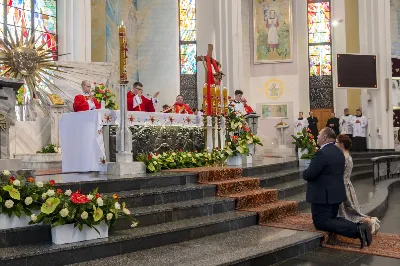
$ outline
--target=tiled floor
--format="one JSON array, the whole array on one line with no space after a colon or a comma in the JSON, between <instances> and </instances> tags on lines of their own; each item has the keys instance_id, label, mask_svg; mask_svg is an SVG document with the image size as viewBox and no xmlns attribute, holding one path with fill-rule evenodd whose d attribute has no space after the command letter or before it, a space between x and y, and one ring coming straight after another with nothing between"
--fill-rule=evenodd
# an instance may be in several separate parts
<instances>
[{"instance_id":1,"label":"tiled floor","mask_svg":"<svg viewBox=\"0 0 400 266\"><path fill-rule=\"evenodd\" d=\"M380 266L400 266L400 260L384 257L352 253L344 251L321 248L303 255L278 265L285 266L313 266L336 265L363 266L361 265ZM394 188L391 192L389 198L389 203L387 211L385 215L381 220L381 232L396 234L400 234L400 228L399 224L400 216L400 188ZM371 179L365 179L353 183L360 204L367 202L369 198L373 196L374 190Z\"/></svg>"}]
</instances>

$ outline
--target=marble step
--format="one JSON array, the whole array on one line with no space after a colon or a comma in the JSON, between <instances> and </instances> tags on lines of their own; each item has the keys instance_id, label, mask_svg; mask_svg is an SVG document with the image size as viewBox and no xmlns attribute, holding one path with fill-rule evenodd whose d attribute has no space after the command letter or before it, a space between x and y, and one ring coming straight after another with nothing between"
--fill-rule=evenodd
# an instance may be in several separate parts
<instances>
[{"instance_id":1,"label":"marble step","mask_svg":"<svg viewBox=\"0 0 400 266\"><path fill-rule=\"evenodd\" d=\"M276 201L278 202L274 202L260 205L260 206L255 207L246 209L246 211L257 212L258 214L258 224L264 224L271 221L276 221L283 218L296 214L298 211L298 203L295 201Z\"/></svg>"},{"instance_id":2,"label":"marble step","mask_svg":"<svg viewBox=\"0 0 400 266\"><path fill-rule=\"evenodd\" d=\"M297 194L296 195L284 198L283 200L288 201L296 201L298 204L298 209L299 211L303 211L310 208L311 207L310 203L306 202L306 192L301 193Z\"/></svg>"},{"instance_id":3,"label":"marble step","mask_svg":"<svg viewBox=\"0 0 400 266\"><path fill-rule=\"evenodd\" d=\"M277 263L299 256L320 247L321 235L313 232L305 232L259 226L252 226L246 228L172 245L101 259L84 263L76 264L73 266L123 265L164 266L170 265L179 266L190 266L244 265L271 265Z\"/></svg>"},{"instance_id":4,"label":"marble step","mask_svg":"<svg viewBox=\"0 0 400 266\"><path fill-rule=\"evenodd\" d=\"M202 199L159 205L145 207L133 208L130 209L132 214L139 222L139 227L143 227L153 225L166 223L193 218L213 215L226 212L231 212L235 210L235 199L210 197ZM39 225L12 229L0 230L0 248L40 243L51 242L51 228L47 225ZM131 224L129 220L121 218L122 219L117 220L113 230L119 231L129 229Z\"/></svg>"},{"instance_id":5,"label":"marble step","mask_svg":"<svg viewBox=\"0 0 400 266\"><path fill-rule=\"evenodd\" d=\"M140 190L122 191L118 193L121 200L131 207L142 207L147 206L164 204L177 202L200 199L208 197L214 197L216 194L216 189L214 185L187 184L187 185L165 187L145 189Z\"/></svg>"},{"instance_id":6,"label":"marble step","mask_svg":"<svg viewBox=\"0 0 400 266\"><path fill-rule=\"evenodd\" d=\"M109 176L102 176L96 177L79 175L69 174L63 175L63 179L59 180L55 177L50 176L39 178L44 181L47 181L54 178L56 182L56 187L64 189L70 189L74 191L80 190L84 193L88 193L94 189L98 188L101 193L114 193L122 191L139 190L172 186L182 186L192 184L197 184L197 175L193 173L163 173L139 175L135 176L127 176L124 178Z\"/></svg>"},{"instance_id":7,"label":"marble step","mask_svg":"<svg viewBox=\"0 0 400 266\"><path fill-rule=\"evenodd\" d=\"M307 184L305 180L299 178L299 179L291 181L276 185L271 187L278 190L278 198L281 199L293 196L297 194L303 193L306 192L307 186Z\"/></svg>"},{"instance_id":8,"label":"marble step","mask_svg":"<svg viewBox=\"0 0 400 266\"><path fill-rule=\"evenodd\" d=\"M109 257L182 242L240 229L251 226L256 224L256 214L249 212L240 212L235 211L224 213L167 223L140 228L111 232L108 238L62 245L56 245L49 243L11 247L5 248L0 248L0 265L47 265L51 261L53 265L65 265Z\"/></svg>"},{"instance_id":9,"label":"marble step","mask_svg":"<svg viewBox=\"0 0 400 266\"><path fill-rule=\"evenodd\" d=\"M353 171L351 177L351 181L355 181L363 179L371 179L371 185L373 181L373 171L372 166L370 169L361 171Z\"/></svg>"},{"instance_id":10,"label":"marble step","mask_svg":"<svg viewBox=\"0 0 400 266\"><path fill-rule=\"evenodd\" d=\"M213 182L207 183L211 185L216 185L217 192L217 196L222 196L235 193L239 193L252 190L257 189L260 187L260 180L255 178L235 178L237 179L225 180L226 181Z\"/></svg>"},{"instance_id":11,"label":"marble step","mask_svg":"<svg viewBox=\"0 0 400 266\"><path fill-rule=\"evenodd\" d=\"M44 170L55 169L61 169L62 167L62 162L61 160L59 161L47 161L43 162L39 161L23 161L22 163L22 167L25 169Z\"/></svg>"},{"instance_id":12,"label":"marble step","mask_svg":"<svg viewBox=\"0 0 400 266\"><path fill-rule=\"evenodd\" d=\"M366 171L368 170L373 171L373 165L371 161L370 163L360 164L356 164L352 163L354 164L353 167L353 172L362 171Z\"/></svg>"},{"instance_id":13,"label":"marble step","mask_svg":"<svg viewBox=\"0 0 400 266\"><path fill-rule=\"evenodd\" d=\"M264 189L260 188L260 189L233 194L226 195L226 197L235 198L236 200L236 209L240 210L258 206L262 204L278 201L278 195L277 190L273 189Z\"/></svg>"},{"instance_id":14,"label":"marble step","mask_svg":"<svg viewBox=\"0 0 400 266\"><path fill-rule=\"evenodd\" d=\"M390 151L370 151L366 152L351 152L351 156L354 158L370 158L383 156L392 155L400 155L400 152Z\"/></svg>"},{"instance_id":15,"label":"marble step","mask_svg":"<svg viewBox=\"0 0 400 266\"><path fill-rule=\"evenodd\" d=\"M61 161L62 159L62 155L57 153L39 153L35 154L16 154L13 156L17 159L21 159L24 162L28 162L32 161L37 162L46 162Z\"/></svg>"},{"instance_id":16,"label":"marble step","mask_svg":"<svg viewBox=\"0 0 400 266\"><path fill-rule=\"evenodd\" d=\"M257 176L275 172L280 171L291 168L298 167L298 163L297 159L292 161L286 162L273 164L265 165L256 165L249 167L245 167L244 166L242 175L245 177L252 176Z\"/></svg>"},{"instance_id":17,"label":"marble step","mask_svg":"<svg viewBox=\"0 0 400 266\"><path fill-rule=\"evenodd\" d=\"M298 167L295 167L291 168L258 176L253 176L260 179L260 186L263 187L272 187L272 186L292 181L301 178L303 171L304 170L300 170Z\"/></svg>"}]
</instances>

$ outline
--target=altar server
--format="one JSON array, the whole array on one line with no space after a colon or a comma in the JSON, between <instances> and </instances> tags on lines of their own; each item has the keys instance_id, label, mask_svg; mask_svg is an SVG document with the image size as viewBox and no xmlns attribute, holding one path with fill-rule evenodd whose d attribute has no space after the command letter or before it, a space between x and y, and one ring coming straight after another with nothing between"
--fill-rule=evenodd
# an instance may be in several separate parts
<instances>
[{"instance_id":1,"label":"altar server","mask_svg":"<svg viewBox=\"0 0 400 266\"><path fill-rule=\"evenodd\" d=\"M174 105L174 112L178 114L193 114L193 112L189 106L190 105L188 105L184 103L184 99L182 95L178 95L176 98L176 101Z\"/></svg>"},{"instance_id":2,"label":"altar server","mask_svg":"<svg viewBox=\"0 0 400 266\"><path fill-rule=\"evenodd\" d=\"M151 112L155 112L155 106L158 102L157 98L159 94L159 92L155 93L152 99L149 99L144 96L143 95L143 84L139 82L135 82L133 86L133 91L129 91L127 94L127 107L128 111L132 111Z\"/></svg>"},{"instance_id":3,"label":"altar server","mask_svg":"<svg viewBox=\"0 0 400 266\"><path fill-rule=\"evenodd\" d=\"M91 84L89 81L85 80L81 82L81 85L83 93L75 96L73 106L74 111L77 112L92 110L96 109L100 109L101 105L93 95L91 95Z\"/></svg>"},{"instance_id":4,"label":"altar server","mask_svg":"<svg viewBox=\"0 0 400 266\"><path fill-rule=\"evenodd\" d=\"M303 112L299 112L299 116L297 120L296 118L294 129L295 127L295 135L299 134L297 133L302 133L303 129L308 127L308 121L303 116Z\"/></svg>"},{"instance_id":5,"label":"altar server","mask_svg":"<svg viewBox=\"0 0 400 266\"><path fill-rule=\"evenodd\" d=\"M252 108L252 107L247 104L247 99L243 97L241 99L242 104L243 103L246 114L255 113L255 112Z\"/></svg>"},{"instance_id":6,"label":"altar server","mask_svg":"<svg viewBox=\"0 0 400 266\"><path fill-rule=\"evenodd\" d=\"M352 118L351 122L353 129L353 141L352 150L355 151L366 151L367 149L367 144L366 139L367 131L368 119L364 116L362 114L361 109L357 109L356 111L356 115Z\"/></svg>"},{"instance_id":7,"label":"altar server","mask_svg":"<svg viewBox=\"0 0 400 266\"><path fill-rule=\"evenodd\" d=\"M235 99L229 104L236 110L234 111L238 111L244 115L247 114L245 110L244 105L241 100L243 95L243 92L240 90L236 90L235 93Z\"/></svg>"},{"instance_id":8,"label":"altar server","mask_svg":"<svg viewBox=\"0 0 400 266\"><path fill-rule=\"evenodd\" d=\"M349 110L350 109L346 108L344 110L344 115L342 116L341 117L339 121L340 131L341 134L344 134L348 136L352 139L353 135L353 127L351 121L352 123L353 116L349 114Z\"/></svg>"}]
</instances>

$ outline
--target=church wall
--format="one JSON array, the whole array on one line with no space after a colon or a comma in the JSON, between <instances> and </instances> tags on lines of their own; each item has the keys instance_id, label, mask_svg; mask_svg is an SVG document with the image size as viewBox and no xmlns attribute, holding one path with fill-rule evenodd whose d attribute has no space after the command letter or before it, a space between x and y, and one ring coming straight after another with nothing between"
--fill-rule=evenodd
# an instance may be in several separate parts
<instances>
[{"instance_id":1,"label":"church wall","mask_svg":"<svg viewBox=\"0 0 400 266\"><path fill-rule=\"evenodd\" d=\"M176 0L138 0L138 9L140 10L141 5L146 5L154 1L154 6L148 20L148 35L139 49L139 60L146 61L140 70L139 79L144 85L144 94L149 94L152 96L155 92L160 91L159 102L156 110L161 110L162 104L173 104L180 91L180 78L179 55L179 27L178 23L179 19L178 4Z\"/></svg>"}]
</instances>

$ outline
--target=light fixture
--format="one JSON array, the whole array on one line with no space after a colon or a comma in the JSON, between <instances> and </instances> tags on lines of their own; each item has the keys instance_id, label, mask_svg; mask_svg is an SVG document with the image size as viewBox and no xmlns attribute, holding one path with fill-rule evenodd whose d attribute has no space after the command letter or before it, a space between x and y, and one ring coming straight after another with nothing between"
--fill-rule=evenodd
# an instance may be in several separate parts
<instances>
[{"instance_id":1,"label":"light fixture","mask_svg":"<svg viewBox=\"0 0 400 266\"><path fill-rule=\"evenodd\" d=\"M339 24L343 22L343 19L339 19L341 20L333 20L331 23L332 26L335 27L339 25Z\"/></svg>"}]
</instances>

